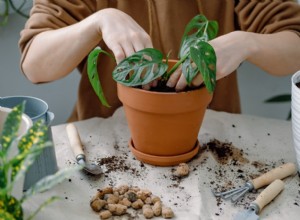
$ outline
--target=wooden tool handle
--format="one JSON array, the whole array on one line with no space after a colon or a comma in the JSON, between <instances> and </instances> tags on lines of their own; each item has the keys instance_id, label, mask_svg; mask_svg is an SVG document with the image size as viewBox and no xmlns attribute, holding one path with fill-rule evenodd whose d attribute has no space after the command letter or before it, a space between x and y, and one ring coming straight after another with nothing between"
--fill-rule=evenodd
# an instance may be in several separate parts
<instances>
[{"instance_id":1,"label":"wooden tool handle","mask_svg":"<svg viewBox=\"0 0 300 220\"><path fill-rule=\"evenodd\" d=\"M76 158L79 155L84 155L82 143L77 129L73 123L69 123L68 125L67 123L66 129L69 140L71 147L72 150Z\"/></svg>"},{"instance_id":2,"label":"wooden tool handle","mask_svg":"<svg viewBox=\"0 0 300 220\"><path fill-rule=\"evenodd\" d=\"M273 169L257 178L252 180L251 182L252 182L254 189L258 189L264 186L268 185L272 182L277 179L282 179L286 178L286 177L296 173L296 167L294 163L286 163L274 169Z\"/></svg>"},{"instance_id":3,"label":"wooden tool handle","mask_svg":"<svg viewBox=\"0 0 300 220\"><path fill-rule=\"evenodd\" d=\"M284 187L284 183L282 180L276 179L276 180L272 182L269 186L260 193L256 199L252 204L257 205L258 207L257 214L268 204L282 191Z\"/></svg>"}]
</instances>

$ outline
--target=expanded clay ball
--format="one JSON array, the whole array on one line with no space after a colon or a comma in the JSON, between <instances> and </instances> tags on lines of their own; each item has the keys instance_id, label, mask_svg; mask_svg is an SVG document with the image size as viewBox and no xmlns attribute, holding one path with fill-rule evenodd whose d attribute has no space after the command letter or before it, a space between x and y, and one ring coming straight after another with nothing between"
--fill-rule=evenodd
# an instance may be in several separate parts
<instances>
[{"instance_id":1,"label":"expanded clay ball","mask_svg":"<svg viewBox=\"0 0 300 220\"><path fill-rule=\"evenodd\" d=\"M154 215L154 213L150 205L149 204L145 204L142 208L142 211L145 218L148 219L152 218Z\"/></svg>"},{"instance_id":2,"label":"expanded clay ball","mask_svg":"<svg viewBox=\"0 0 300 220\"><path fill-rule=\"evenodd\" d=\"M189 173L189 168L188 164L184 163L180 163L176 169L174 173L174 175L178 176L179 177L187 176Z\"/></svg>"},{"instance_id":3,"label":"expanded clay ball","mask_svg":"<svg viewBox=\"0 0 300 220\"><path fill-rule=\"evenodd\" d=\"M91 201L90 205L92 209L96 212L98 212L106 205L106 201L104 200L102 200L98 198L94 199L93 201Z\"/></svg>"},{"instance_id":4,"label":"expanded clay ball","mask_svg":"<svg viewBox=\"0 0 300 220\"><path fill-rule=\"evenodd\" d=\"M162 205L161 201L157 201L157 203L156 201L152 208L153 212L155 216L160 216L162 212Z\"/></svg>"},{"instance_id":5,"label":"expanded clay ball","mask_svg":"<svg viewBox=\"0 0 300 220\"><path fill-rule=\"evenodd\" d=\"M162 209L162 217L166 219L169 219L174 217L174 214L171 208L169 207L163 206Z\"/></svg>"},{"instance_id":6,"label":"expanded clay ball","mask_svg":"<svg viewBox=\"0 0 300 220\"><path fill-rule=\"evenodd\" d=\"M131 205L131 202L126 198L124 198L120 200L119 203L120 204L124 205L128 207L132 206Z\"/></svg>"},{"instance_id":7,"label":"expanded clay ball","mask_svg":"<svg viewBox=\"0 0 300 220\"><path fill-rule=\"evenodd\" d=\"M126 206L119 204L108 204L108 210L114 215L120 216L121 215L125 214L127 210L127 206Z\"/></svg>"},{"instance_id":8,"label":"expanded clay ball","mask_svg":"<svg viewBox=\"0 0 300 220\"><path fill-rule=\"evenodd\" d=\"M137 192L129 191L125 193L125 197L131 202L133 203L134 202L138 199L138 197L136 193Z\"/></svg>"},{"instance_id":9,"label":"expanded clay ball","mask_svg":"<svg viewBox=\"0 0 300 220\"><path fill-rule=\"evenodd\" d=\"M100 219L107 219L111 217L112 215L112 213L108 210L103 210L105 211L101 211L99 214Z\"/></svg>"},{"instance_id":10,"label":"expanded clay ball","mask_svg":"<svg viewBox=\"0 0 300 220\"><path fill-rule=\"evenodd\" d=\"M142 208L144 204L142 200L140 199L137 200L131 204L131 207L135 209L141 209Z\"/></svg>"},{"instance_id":11,"label":"expanded clay ball","mask_svg":"<svg viewBox=\"0 0 300 220\"><path fill-rule=\"evenodd\" d=\"M151 199L153 204L154 204L158 201L162 202L161 201L161 200L158 196L152 195Z\"/></svg>"},{"instance_id":12,"label":"expanded clay ball","mask_svg":"<svg viewBox=\"0 0 300 220\"><path fill-rule=\"evenodd\" d=\"M147 197L144 201L145 204L152 204L152 200L151 197Z\"/></svg>"},{"instance_id":13,"label":"expanded clay ball","mask_svg":"<svg viewBox=\"0 0 300 220\"><path fill-rule=\"evenodd\" d=\"M117 186L116 191L119 192L120 195L124 195L129 189L129 186L127 185L122 185L118 187Z\"/></svg>"},{"instance_id":14,"label":"expanded clay ball","mask_svg":"<svg viewBox=\"0 0 300 220\"><path fill-rule=\"evenodd\" d=\"M144 201L149 197L150 197L152 193L150 192L152 191L146 190L141 190L137 192L137 194L138 198L142 200L143 201Z\"/></svg>"},{"instance_id":15,"label":"expanded clay ball","mask_svg":"<svg viewBox=\"0 0 300 220\"><path fill-rule=\"evenodd\" d=\"M113 188L111 187L107 187L103 189L98 189L96 196L96 197L100 197L98 198L103 199L106 194L113 194Z\"/></svg>"},{"instance_id":16,"label":"expanded clay ball","mask_svg":"<svg viewBox=\"0 0 300 220\"><path fill-rule=\"evenodd\" d=\"M108 204L117 204L119 201L119 196L117 196L113 194L107 194L107 196L106 200Z\"/></svg>"}]
</instances>

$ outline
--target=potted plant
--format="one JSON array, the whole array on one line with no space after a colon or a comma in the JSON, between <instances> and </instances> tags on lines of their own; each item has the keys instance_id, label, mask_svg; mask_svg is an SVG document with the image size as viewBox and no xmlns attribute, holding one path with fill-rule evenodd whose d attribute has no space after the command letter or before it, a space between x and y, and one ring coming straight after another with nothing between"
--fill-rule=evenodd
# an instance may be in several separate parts
<instances>
[{"instance_id":1,"label":"potted plant","mask_svg":"<svg viewBox=\"0 0 300 220\"><path fill-rule=\"evenodd\" d=\"M131 140L129 140L129 145L132 152L138 159L150 164L164 166L175 165L189 160L199 151L199 143L197 139L199 131L205 111L212 98L216 83L216 56L213 47L207 42L217 36L218 26L217 21L210 21L203 15L197 15L187 24L182 38L178 60L168 60L169 54L165 57L159 50L151 48L144 49L135 53L118 64L112 73L113 79L117 82L118 96L124 107L131 135ZM113 58L113 56L100 48L96 48L89 54L88 61L88 75L93 88L103 105L109 107L102 90L97 71L97 59L99 54L103 53ZM171 75L182 64L182 71L189 86L197 74L200 73L203 79L205 86L201 86L197 88L190 86L183 92L176 92L166 87L166 83ZM149 91L141 90L141 85L147 84L155 79L158 80L158 86Z\"/></svg>"},{"instance_id":2,"label":"potted plant","mask_svg":"<svg viewBox=\"0 0 300 220\"><path fill-rule=\"evenodd\" d=\"M24 219L24 215L22 205L27 199L37 193L46 191L61 182L75 170L81 169L81 167L77 166L73 168L63 169L52 175L43 178L25 192L23 194L23 184L19 184L19 180L24 179L26 172L33 163L37 157L46 147L51 146L51 142L45 142L48 128L43 121L37 121L29 128L27 132L20 137L18 137L22 117L24 110L25 103L22 103L13 108L8 114L2 127L2 132L0 138L0 219L9 220L20 220ZM36 214L45 206L58 198L59 197L53 196L42 203L36 211L29 215L28 220L33 219ZM17 190L16 187L22 187ZM17 193L20 190L21 195Z\"/></svg>"}]
</instances>

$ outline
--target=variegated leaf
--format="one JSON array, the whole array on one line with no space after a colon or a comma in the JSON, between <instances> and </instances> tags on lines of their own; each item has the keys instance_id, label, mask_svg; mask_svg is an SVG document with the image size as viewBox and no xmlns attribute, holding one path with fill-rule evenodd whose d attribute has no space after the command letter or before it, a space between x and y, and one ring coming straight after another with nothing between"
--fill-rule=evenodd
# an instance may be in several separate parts
<instances>
[{"instance_id":1,"label":"variegated leaf","mask_svg":"<svg viewBox=\"0 0 300 220\"><path fill-rule=\"evenodd\" d=\"M163 57L162 53L158 50L151 48L147 48L137 52L120 62L113 72L113 79L118 82L126 86L138 86L145 85L158 78L162 76L167 71L168 65L163 62Z\"/></svg>"},{"instance_id":2,"label":"variegated leaf","mask_svg":"<svg viewBox=\"0 0 300 220\"><path fill-rule=\"evenodd\" d=\"M19 154L14 158L13 159L12 167L11 180L14 181L14 179L18 172L20 172L24 173L28 168L21 166L24 166L23 161L24 163L24 158L28 155L26 154L31 154L29 158L31 159L27 159L27 166L32 164L37 156L41 153L44 145L47 137L47 134L48 128L42 120L40 120L34 123L34 124L28 131L21 139L18 144ZM36 149L39 151L36 152L32 152ZM40 150L37 149L41 148Z\"/></svg>"},{"instance_id":3,"label":"variegated leaf","mask_svg":"<svg viewBox=\"0 0 300 220\"><path fill-rule=\"evenodd\" d=\"M44 208L48 205L57 200L61 198L60 197L54 196L52 197L51 197L41 204L36 211L31 214L26 220L30 220L34 219L37 214Z\"/></svg>"},{"instance_id":4,"label":"variegated leaf","mask_svg":"<svg viewBox=\"0 0 300 220\"><path fill-rule=\"evenodd\" d=\"M46 177L40 180L34 185L24 193L23 198L20 200L23 202L29 197L37 193L43 192L53 187L57 184L60 183L71 175L76 171L80 170L84 167L77 165L76 166L60 170L54 174Z\"/></svg>"},{"instance_id":5,"label":"variegated leaf","mask_svg":"<svg viewBox=\"0 0 300 220\"><path fill-rule=\"evenodd\" d=\"M18 105L12 109L10 113L8 115L5 121L0 139L1 151L3 152L3 156L5 156L7 153L12 143L15 139L17 136L17 135L20 125L22 117L22 114L24 110L25 106L25 102L22 102L24 103Z\"/></svg>"},{"instance_id":6,"label":"variegated leaf","mask_svg":"<svg viewBox=\"0 0 300 220\"><path fill-rule=\"evenodd\" d=\"M195 46L190 48L190 53L193 60L197 66L202 76L205 85L209 92L213 92L215 88L216 84L216 55L213 48L209 43L202 41L203 42L199 42L199 44Z\"/></svg>"},{"instance_id":7,"label":"variegated leaf","mask_svg":"<svg viewBox=\"0 0 300 220\"><path fill-rule=\"evenodd\" d=\"M12 196L7 195L4 199L3 197L2 200L0 203L0 219L4 219L2 218L1 217L1 210L3 211L2 214L6 215L5 212L10 214L13 218L13 219L18 220L23 220L23 210L21 204L17 199Z\"/></svg>"}]
</instances>

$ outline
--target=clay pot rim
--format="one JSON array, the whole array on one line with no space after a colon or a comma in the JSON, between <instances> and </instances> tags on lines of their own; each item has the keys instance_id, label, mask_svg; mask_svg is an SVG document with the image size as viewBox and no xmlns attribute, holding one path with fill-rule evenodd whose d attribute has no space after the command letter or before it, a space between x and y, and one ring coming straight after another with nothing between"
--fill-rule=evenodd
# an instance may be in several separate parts
<instances>
[{"instance_id":1,"label":"clay pot rim","mask_svg":"<svg viewBox=\"0 0 300 220\"><path fill-rule=\"evenodd\" d=\"M132 139L130 138L129 142L128 140L128 145L130 149L134 155L137 159L148 164L149 164L157 166L170 166L177 165L180 163L186 162L190 160L198 153L200 148L200 144L198 140L197 141L194 148L190 151L186 153L180 155L170 156L158 156L144 153L140 151L139 151L134 147Z\"/></svg>"}]
</instances>

